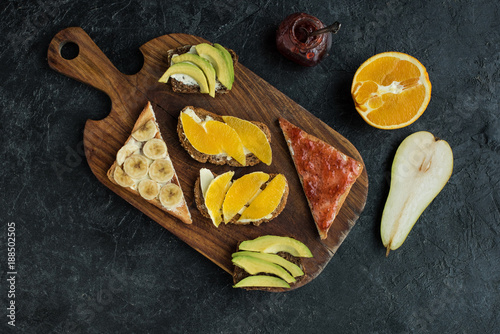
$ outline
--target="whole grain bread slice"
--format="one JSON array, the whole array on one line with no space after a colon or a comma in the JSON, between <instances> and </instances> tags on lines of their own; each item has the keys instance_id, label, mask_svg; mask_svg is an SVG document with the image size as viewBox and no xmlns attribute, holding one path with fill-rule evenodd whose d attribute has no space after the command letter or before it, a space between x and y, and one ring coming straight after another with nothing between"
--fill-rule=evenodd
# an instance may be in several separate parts
<instances>
[{"instance_id":1,"label":"whole grain bread slice","mask_svg":"<svg viewBox=\"0 0 500 334\"><path fill-rule=\"evenodd\" d=\"M210 162L210 163L218 165L227 165L235 167L244 167L234 159L227 156L215 155L210 155L200 152L193 147L185 135L180 115L188 109L192 109L197 116L203 121L209 116L214 120L224 122L222 116L216 114L201 108L191 106L187 106L180 112L178 120L177 131L181 145L189 154L192 158L202 163ZM271 142L271 133L268 127L264 123L253 121L250 122L259 127L265 134L270 144ZM246 154L246 166L253 166L261 162L253 153Z\"/></svg>"},{"instance_id":2,"label":"whole grain bread slice","mask_svg":"<svg viewBox=\"0 0 500 334\"><path fill-rule=\"evenodd\" d=\"M170 77L169 81L173 91L177 93L200 93L200 85L189 85ZM184 45L167 51L167 61L170 68L171 60L174 55L180 55L189 52L192 46L193 45ZM232 49L226 48L232 57L233 63L234 68L238 62L238 57L236 53ZM216 94L224 94L229 92L226 87L221 84L218 84L216 90Z\"/></svg>"},{"instance_id":3,"label":"whole grain bread slice","mask_svg":"<svg viewBox=\"0 0 500 334\"><path fill-rule=\"evenodd\" d=\"M236 221L240 218L241 214L236 214L228 223L239 225L247 225L251 223L256 226L258 226L263 223L270 221L277 217L283 210L285 208L289 192L289 187L287 182L283 195L279 204L275 210L271 213L271 217L267 219L262 219L258 221L252 222L240 222ZM210 219L210 216L207 209L201 187L200 180L199 176L195 182L194 191L195 202L198 209L203 216ZM265 187L277 174L269 174L270 178L263 186L261 189L265 189ZM214 179L218 175L212 172Z\"/></svg>"}]
</instances>

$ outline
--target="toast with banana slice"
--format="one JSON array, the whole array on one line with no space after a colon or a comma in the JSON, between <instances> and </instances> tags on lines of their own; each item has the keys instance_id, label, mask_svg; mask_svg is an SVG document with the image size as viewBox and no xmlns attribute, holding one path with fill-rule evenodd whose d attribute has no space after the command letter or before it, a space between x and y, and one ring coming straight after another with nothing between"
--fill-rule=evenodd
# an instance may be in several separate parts
<instances>
[{"instance_id":1,"label":"toast with banana slice","mask_svg":"<svg viewBox=\"0 0 500 334\"><path fill-rule=\"evenodd\" d=\"M123 146L117 153L115 161L107 173L108 178L114 183L141 197L145 200L187 224L192 224L191 216L188 208L177 176L165 142L160 132L152 105L149 101L135 123L130 135Z\"/></svg>"}]
</instances>

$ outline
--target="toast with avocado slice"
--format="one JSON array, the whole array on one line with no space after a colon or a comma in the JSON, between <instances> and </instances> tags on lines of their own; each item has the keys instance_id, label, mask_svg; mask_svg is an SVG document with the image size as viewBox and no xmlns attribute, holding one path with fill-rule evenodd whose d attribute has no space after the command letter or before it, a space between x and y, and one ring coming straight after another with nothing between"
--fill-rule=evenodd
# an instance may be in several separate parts
<instances>
[{"instance_id":1,"label":"toast with avocado slice","mask_svg":"<svg viewBox=\"0 0 500 334\"><path fill-rule=\"evenodd\" d=\"M174 92L179 93L207 93L213 97L218 94L224 94L229 92L233 86L234 78L234 68L238 61L238 57L235 52L216 43L212 45L208 43L201 43L197 45L185 45L167 51L167 61L168 67L165 73L170 70L171 75L163 75L159 81L165 83L169 82ZM190 59L183 58L194 58L190 56L185 56L177 60L174 58L188 54L198 56L207 61L208 67L204 62L200 69L205 73L208 83L208 91L204 88L205 80L201 83L194 77L182 72L182 69L175 71L170 68L176 66L182 62L190 63L199 66L202 62L200 61L194 62ZM213 73L216 73L216 79L213 83Z\"/></svg>"},{"instance_id":2,"label":"toast with avocado slice","mask_svg":"<svg viewBox=\"0 0 500 334\"><path fill-rule=\"evenodd\" d=\"M276 292L285 291L298 284L304 279L306 275L302 261L302 258L312 257L312 253L307 246L298 240L291 237L286 237L270 235L265 235L252 240L247 240L238 244L237 251L232 254L232 261L234 265L233 280L235 288L243 288L247 290L260 290L272 292ZM253 249L252 251L244 250L249 248Z\"/></svg>"}]
</instances>

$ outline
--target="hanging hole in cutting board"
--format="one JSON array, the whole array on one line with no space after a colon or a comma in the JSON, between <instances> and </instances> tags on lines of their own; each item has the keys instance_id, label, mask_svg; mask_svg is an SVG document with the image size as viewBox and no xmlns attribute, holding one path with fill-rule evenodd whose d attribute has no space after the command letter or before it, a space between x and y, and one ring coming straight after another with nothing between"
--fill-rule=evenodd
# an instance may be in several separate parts
<instances>
[{"instance_id":1,"label":"hanging hole in cutting board","mask_svg":"<svg viewBox=\"0 0 500 334\"><path fill-rule=\"evenodd\" d=\"M61 43L60 49L60 53L61 57L67 60L71 60L77 57L79 53L79 48L77 44L73 42L68 42Z\"/></svg>"}]
</instances>

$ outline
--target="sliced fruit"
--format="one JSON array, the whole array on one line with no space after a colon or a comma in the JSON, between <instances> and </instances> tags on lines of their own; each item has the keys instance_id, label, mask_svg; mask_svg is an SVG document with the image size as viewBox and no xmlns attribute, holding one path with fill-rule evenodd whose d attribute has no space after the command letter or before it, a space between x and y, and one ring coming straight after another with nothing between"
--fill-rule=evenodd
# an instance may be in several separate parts
<instances>
[{"instance_id":1,"label":"sliced fruit","mask_svg":"<svg viewBox=\"0 0 500 334\"><path fill-rule=\"evenodd\" d=\"M149 120L135 131L132 133L132 137L138 141L146 141L152 138L156 135L157 131L157 128L155 123L153 120Z\"/></svg>"},{"instance_id":2,"label":"sliced fruit","mask_svg":"<svg viewBox=\"0 0 500 334\"><path fill-rule=\"evenodd\" d=\"M171 75L176 74L184 74L189 76L193 78L197 82L200 87L200 93L208 93L210 92L207 80L204 73L198 66L188 63L178 63L170 66L167 70L158 81L160 82L167 83Z\"/></svg>"},{"instance_id":3,"label":"sliced fruit","mask_svg":"<svg viewBox=\"0 0 500 334\"><path fill-rule=\"evenodd\" d=\"M255 197L263 184L269 180L269 175L262 172L254 172L243 176L233 182L226 195L223 204L223 211L224 221L227 223L246 205Z\"/></svg>"},{"instance_id":4,"label":"sliced fruit","mask_svg":"<svg viewBox=\"0 0 500 334\"><path fill-rule=\"evenodd\" d=\"M280 266L265 260L250 256L238 256L231 259L233 264L243 269L248 273L252 275L262 273L266 273L275 275L283 279L288 283L292 283L297 280L292 276L284 269Z\"/></svg>"},{"instance_id":5,"label":"sliced fruit","mask_svg":"<svg viewBox=\"0 0 500 334\"><path fill-rule=\"evenodd\" d=\"M165 159L157 159L150 165L149 170L149 175L151 179L157 182L162 183L169 182L172 178L174 174L174 170L172 164L169 160Z\"/></svg>"},{"instance_id":6,"label":"sliced fruit","mask_svg":"<svg viewBox=\"0 0 500 334\"><path fill-rule=\"evenodd\" d=\"M217 77L221 84L225 86L229 91L232 86L232 76L229 69L224 56L219 50L212 46L206 43L202 43L197 45L196 46L196 52L202 57L206 59L211 63L214 68L216 72Z\"/></svg>"},{"instance_id":7,"label":"sliced fruit","mask_svg":"<svg viewBox=\"0 0 500 334\"><path fill-rule=\"evenodd\" d=\"M426 69L418 60L411 56L400 52L384 52L371 57L360 66L355 74L351 88L351 92L357 111L368 124L381 129L395 129L405 127L418 119L426 109L431 97L431 85Z\"/></svg>"},{"instance_id":8,"label":"sliced fruit","mask_svg":"<svg viewBox=\"0 0 500 334\"><path fill-rule=\"evenodd\" d=\"M200 186L203 196L203 198L205 198L206 192L210 184L214 179L214 175L213 174L209 169L203 168L201 169L200 170Z\"/></svg>"},{"instance_id":9,"label":"sliced fruit","mask_svg":"<svg viewBox=\"0 0 500 334\"><path fill-rule=\"evenodd\" d=\"M139 154L134 154L125 160L123 165L123 169L125 173L134 179L140 179L146 176L148 172L148 163L147 159L143 156Z\"/></svg>"},{"instance_id":10,"label":"sliced fruit","mask_svg":"<svg viewBox=\"0 0 500 334\"><path fill-rule=\"evenodd\" d=\"M125 187L131 187L133 186L135 182L134 181L131 177L126 174L120 166L116 166L116 167L113 173L113 178L120 186Z\"/></svg>"},{"instance_id":11,"label":"sliced fruit","mask_svg":"<svg viewBox=\"0 0 500 334\"><path fill-rule=\"evenodd\" d=\"M269 166L272 162L272 152L270 144L266 135L258 126L248 121L236 117L228 116L222 116L224 121L227 124L234 129L240 138L244 146L258 158L263 162Z\"/></svg>"},{"instance_id":12,"label":"sliced fruit","mask_svg":"<svg viewBox=\"0 0 500 334\"><path fill-rule=\"evenodd\" d=\"M186 53L172 58L172 63L188 62L192 63L200 68L203 72L206 78L209 88L209 95L215 98L216 78L216 73L214 68L211 63L207 60L197 55L189 53Z\"/></svg>"},{"instance_id":13,"label":"sliced fruit","mask_svg":"<svg viewBox=\"0 0 500 334\"><path fill-rule=\"evenodd\" d=\"M231 171L220 175L215 178L211 183L208 188L206 192L205 201L205 205L214 225L217 227L219 226L222 220L222 205L226 194L231 184L231 180L235 172Z\"/></svg>"},{"instance_id":14,"label":"sliced fruit","mask_svg":"<svg viewBox=\"0 0 500 334\"><path fill-rule=\"evenodd\" d=\"M306 245L299 241L295 239L290 237L286 237L269 235L265 235L252 240L247 240L242 242L239 246L240 250L252 251L256 252L271 253L286 252L294 256L299 257L313 257L312 253Z\"/></svg>"},{"instance_id":15,"label":"sliced fruit","mask_svg":"<svg viewBox=\"0 0 500 334\"><path fill-rule=\"evenodd\" d=\"M213 135L216 139L216 141L221 149L221 150L234 159L243 166L247 165L246 164L246 157L241 140L235 130L226 124L218 121L213 120L205 122L205 127L208 133Z\"/></svg>"},{"instance_id":16,"label":"sliced fruit","mask_svg":"<svg viewBox=\"0 0 500 334\"><path fill-rule=\"evenodd\" d=\"M249 276L241 280L233 286L234 288L257 287L273 287L290 288L290 286L287 282L280 278L272 276L262 275L255 275L253 276Z\"/></svg>"},{"instance_id":17,"label":"sliced fruit","mask_svg":"<svg viewBox=\"0 0 500 334\"><path fill-rule=\"evenodd\" d=\"M222 151L216 139L212 135L207 133L206 129L200 124L196 122L193 118L186 113L182 112L181 115L181 120L184 133L186 137L189 141L192 146L199 152L211 155L216 155L222 153Z\"/></svg>"},{"instance_id":18,"label":"sliced fruit","mask_svg":"<svg viewBox=\"0 0 500 334\"><path fill-rule=\"evenodd\" d=\"M277 208L280 203L287 186L286 178L282 174L278 174L268 183L266 187L250 204L243 212L238 220L240 222L248 222L257 221L266 217L272 213Z\"/></svg>"},{"instance_id":19,"label":"sliced fruit","mask_svg":"<svg viewBox=\"0 0 500 334\"><path fill-rule=\"evenodd\" d=\"M130 142L126 145L121 148L117 153L116 160L118 165L121 166L128 157L135 153L139 153L140 148L134 141Z\"/></svg>"},{"instance_id":20,"label":"sliced fruit","mask_svg":"<svg viewBox=\"0 0 500 334\"><path fill-rule=\"evenodd\" d=\"M390 191L383 212L381 226L381 236L388 255L390 250L395 250L402 245L412 228L422 213L443 188L451 176L453 168L453 154L452 150L447 142L437 138L431 133L425 131L421 131L408 136L401 144L396 153L392 167Z\"/></svg>"},{"instance_id":21,"label":"sliced fruit","mask_svg":"<svg viewBox=\"0 0 500 334\"><path fill-rule=\"evenodd\" d=\"M177 207L183 200L183 195L182 191L180 187L173 183L168 183L160 189L159 195L159 199L162 205L167 208L170 209Z\"/></svg>"},{"instance_id":22,"label":"sliced fruit","mask_svg":"<svg viewBox=\"0 0 500 334\"><path fill-rule=\"evenodd\" d=\"M278 255L265 253L245 251L240 251L232 254L232 257L245 256L255 257L278 265L282 267L288 271L292 276L297 277L304 275L304 273L300 267Z\"/></svg>"},{"instance_id":23,"label":"sliced fruit","mask_svg":"<svg viewBox=\"0 0 500 334\"><path fill-rule=\"evenodd\" d=\"M230 87L226 87L230 90L232 87L233 82L234 84L234 66L232 57L228 50L219 44L218 43L214 43L214 47L220 51L224 57L230 75L231 81Z\"/></svg>"},{"instance_id":24,"label":"sliced fruit","mask_svg":"<svg viewBox=\"0 0 500 334\"><path fill-rule=\"evenodd\" d=\"M159 193L160 188L157 182L149 179L144 179L138 183L138 190L140 195L147 200L151 200L157 197Z\"/></svg>"},{"instance_id":25,"label":"sliced fruit","mask_svg":"<svg viewBox=\"0 0 500 334\"><path fill-rule=\"evenodd\" d=\"M164 141L160 139L156 138L154 138L149 140L144 144L143 148L143 152L145 156L151 159L158 159L166 157L167 153L167 147Z\"/></svg>"}]
</instances>

